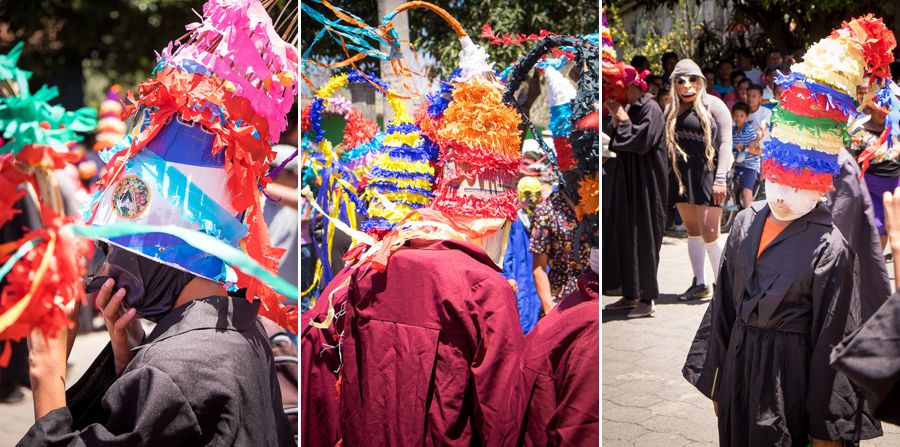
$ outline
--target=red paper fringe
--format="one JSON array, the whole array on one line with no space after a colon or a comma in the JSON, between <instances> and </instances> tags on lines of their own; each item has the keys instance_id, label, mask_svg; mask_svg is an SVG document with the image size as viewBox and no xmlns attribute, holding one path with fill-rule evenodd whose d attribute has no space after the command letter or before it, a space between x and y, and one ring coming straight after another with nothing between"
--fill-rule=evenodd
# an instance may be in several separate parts
<instances>
[{"instance_id":1,"label":"red paper fringe","mask_svg":"<svg viewBox=\"0 0 900 447\"><path fill-rule=\"evenodd\" d=\"M868 72L874 76L884 78L891 78L889 64L894 61L893 51L896 46L896 40L894 35L884 24L882 18L875 18L874 14L870 14L853 19L849 22L843 22L841 30L849 31L853 45L861 51L867 63ZM834 30L831 35L832 38L839 38L838 30Z\"/></svg>"},{"instance_id":2,"label":"red paper fringe","mask_svg":"<svg viewBox=\"0 0 900 447\"><path fill-rule=\"evenodd\" d=\"M553 142L557 157L557 165L561 171L567 171L575 168L576 162L567 137L553 137Z\"/></svg>"},{"instance_id":3,"label":"red paper fringe","mask_svg":"<svg viewBox=\"0 0 900 447\"><path fill-rule=\"evenodd\" d=\"M815 173L804 168L801 174L797 174L793 169L788 169L779 163L772 159L763 161L762 170L762 176L766 179L782 185L800 189L817 191L823 194L833 190L833 176L829 174Z\"/></svg>"},{"instance_id":4,"label":"red paper fringe","mask_svg":"<svg viewBox=\"0 0 900 447\"><path fill-rule=\"evenodd\" d=\"M23 197L25 193L24 189L20 190L18 186L27 180L27 176L23 173L14 165L12 157L5 157L0 163L0 228L21 211L14 207L14 204Z\"/></svg>"},{"instance_id":5,"label":"red paper fringe","mask_svg":"<svg viewBox=\"0 0 900 447\"><path fill-rule=\"evenodd\" d=\"M368 143L375 135L379 129L379 125L364 118L361 113L352 109L348 115L344 117L346 121L342 143L345 151L351 150L362 144Z\"/></svg>"},{"instance_id":6,"label":"red paper fringe","mask_svg":"<svg viewBox=\"0 0 900 447\"><path fill-rule=\"evenodd\" d=\"M555 36L558 34L542 29L540 30L538 34L514 34L516 35L505 34L501 37L497 35L488 23L484 23L482 30L481 37L487 39L490 45L501 45L505 44L510 45L518 45L526 42L539 40L549 36Z\"/></svg>"},{"instance_id":7,"label":"red paper fringe","mask_svg":"<svg viewBox=\"0 0 900 447\"><path fill-rule=\"evenodd\" d=\"M448 184L440 184L431 208L452 215L461 215L484 218L502 218L515 221L518 209L518 196L515 189L511 189L499 194L484 198L471 196L459 196L456 188Z\"/></svg>"},{"instance_id":8,"label":"red paper fringe","mask_svg":"<svg viewBox=\"0 0 900 447\"><path fill-rule=\"evenodd\" d=\"M163 70L153 79L147 80L139 86L140 104L158 109L150 116L150 123L135 139L131 147L116 154L108 165L106 174L101 180L101 185L106 188L121 175L127 159L147 145L176 113L187 121L199 123L215 135L212 154L225 151L226 171L230 174L227 185L232 194L232 205L239 213L249 210L248 234L240 243L249 256L271 272L276 273L281 250L272 246L259 207L260 190L270 181L266 176L269 161L276 157L268 141L268 121L254 111L249 101L230 92L216 79L198 74L186 73L170 67ZM285 306L279 302L277 293L268 285L247 275L238 273L238 287L246 287L248 299L258 296L263 302L262 315L291 330L296 330L296 312L292 306ZM195 111L193 107L207 102L218 105L227 118L223 122L214 117L209 110ZM255 130L260 138L253 135Z\"/></svg>"},{"instance_id":9,"label":"red paper fringe","mask_svg":"<svg viewBox=\"0 0 900 447\"><path fill-rule=\"evenodd\" d=\"M627 103L626 89L627 75L625 63L620 62L616 64L603 63L602 68L602 93L603 97L611 97L623 104Z\"/></svg>"},{"instance_id":10,"label":"red paper fringe","mask_svg":"<svg viewBox=\"0 0 900 447\"><path fill-rule=\"evenodd\" d=\"M17 321L0 334L0 340L10 340L15 341L23 339L35 328L39 329L47 336L52 336L59 330L71 328L75 325L68 319L67 310L75 300L85 303L85 294L82 278L86 273L85 261L93 256L93 245L90 241L59 230L63 225L74 222L72 218L57 215L50 209L42 206L42 218L45 228L30 231L18 243L16 249L26 242L38 238L43 240L15 264L6 277L7 285L0 293L0 313L4 312L28 294L30 288L36 283L37 288L29 303ZM38 268L45 256L51 233L55 235L56 243L53 253L49 254L49 262L47 270L41 278L35 278ZM0 257L0 262L4 262L10 258L8 254Z\"/></svg>"},{"instance_id":11,"label":"red paper fringe","mask_svg":"<svg viewBox=\"0 0 900 447\"><path fill-rule=\"evenodd\" d=\"M823 95L814 95L806 88L799 85L794 85L789 88L782 91L780 107L790 111L795 114L817 118L828 118L836 120L840 122L847 122L847 117L836 106L826 110L827 104L827 98Z\"/></svg>"}]
</instances>

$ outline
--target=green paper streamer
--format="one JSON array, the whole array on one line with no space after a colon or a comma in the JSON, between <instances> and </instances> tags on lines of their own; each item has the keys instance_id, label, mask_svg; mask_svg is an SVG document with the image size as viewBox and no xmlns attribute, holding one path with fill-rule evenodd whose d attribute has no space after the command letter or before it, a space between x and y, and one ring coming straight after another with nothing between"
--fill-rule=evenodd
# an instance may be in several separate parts
<instances>
[{"instance_id":1,"label":"green paper streamer","mask_svg":"<svg viewBox=\"0 0 900 447\"><path fill-rule=\"evenodd\" d=\"M266 282L277 292L287 297L295 300L299 300L299 291L297 287L268 271L242 251L219 240L209 235L172 225L159 226L131 223L122 223L102 226L86 226L71 224L62 227L71 231L77 236L95 240L101 240L146 233L163 233L177 237L192 247L215 256L231 266L238 269L242 272Z\"/></svg>"},{"instance_id":2,"label":"green paper streamer","mask_svg":"<svg viewBox=\"0 0 900 447\"><path fill-rule=\"evenodd\" d=\"M818 118L798 115L780 106L774 108L771 121L778 124L799 129L817 137L821 137L823 133L830 133L836 136L847 146L850 144L850 136L846 129L846 124L830 118Z\"/></svg>"}]
</instances>

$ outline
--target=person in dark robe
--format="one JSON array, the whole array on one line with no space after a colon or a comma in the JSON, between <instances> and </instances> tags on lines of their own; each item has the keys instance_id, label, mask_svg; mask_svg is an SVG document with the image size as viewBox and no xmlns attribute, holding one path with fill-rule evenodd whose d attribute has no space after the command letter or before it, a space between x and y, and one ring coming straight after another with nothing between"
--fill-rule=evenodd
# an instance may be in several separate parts
<instances>
[{"instance_id":1,"label":"person in dark robe","mask_svg":"<svg viewBox=\"0 0 900 447\"><path fill-rule=\"evenodd\" d=\"M611 135L610 150L616 154L616 158L605 163L603 214L603 290L619 292L624 298L607 306L608 310L634 310L640 301L649 310L659 294L657 276L660 249L665 232L669 162L664 140L664 119L660 107L650 94L642 92L637 86L632 85L627 89L630 102L626 115L616 117L615 111L622 112L621 107L612 106L607 134Z\"/></svg>"},{"instance_id":2,"label":"person in dark robe","mask_svg":"<svg viewBox=\"0 0 900 447\"><path fill-rule=\"evenodd\" d=\"M315 306L301 316L301 444L313 446L356 445L377 446L398 445L505 445L519 431L513 410L518 400L511 397L524 339L512 289L484 250L469 242L442 240L412 240L391 255L385 271L380 272L364 261L349 263L324 290Z\"/></svg>"},{"instance_id":3,"label":"person in dark robe","mask_svg":"<svg viewBox=\"0 0 900 447\"><path fill-rule=\"evenodd\" d=\"M826 200L831 210L834 223L856 254L859 265L859 288L861 321L866 322L891 295L890 281L882 250L882 246L876 228L872 202L866 183L862 180L860 167L848 150L842 150L839 155L840 173L834 177L834 190L826 194Z\"/></svg>"},{"instance_id":4,"label":"person in dark robe","mask_svg":"<svg viewBox=\"0 0 900 447\"><path fill-rule=\"evenodd\" d=\"M522 390L517 395L528 400L525 405L520 436L517 445L541 446L581 445L599 438L599 302L598 287L599 277L596 270L582 274L577 278L578 290L561 301L548 315L541 319L526 339L522 357Z\"/></svg>"},{"instance_id":5,"label":"person in dark robe","mask_svg":"<svg viewBox=\"0 0 900 447\"><path fill-rule=\"evenodd\" d=\"M831 353L831 365L839 371L845 374L856 384L861 387L875 417L883 421L900 425L900 363L900 293L895 292L856 333L841 342ZM885 194L884 203L885 217L892 252L896 261L900 255L900 244L893 241L900 241L900 187L893 192ZM900 278L897 274L900 266L895 260L895 288Z\"/></svg>"},{"instance_id":6,"label":"person in dark robe","mask_svg":"<svg viewBox=\"0 0 900 447\"><path fill-rule=\"evenodd\" d=\"M815 446L828 444L823 441L856 442L882 435L880 424L872 418L861 395L844 374L838 373L827 365L831 348L860 325L860 306L855 283L856 264L855 255L834 225L827 205L819 203L810 212L789 222L776 234L763 234L768 219L774 219L769 204L757 202L737 215L727 242L715 294L697 332L683 369L684 378L713 401L718 418L719 440L721 446L805 446L811 437Z\"/></svg>"},{"instance_id":7,"label":"person in dark robe","mask_svg":"<svg viewBox=\"0 0 900 447\"><path fill-rule=\"evenodd\" d=\"M222 285L164 265L111 245L102 273L129 268L132 280L121 274L118 284L111 278L104 280L97 296L111 340L82 378L68 390L64 390L66 363L66 331L61 331L52 339L33 335L29 338L32 381L36 421L17 445L25 447L67 445L92 446L239 445L254 446L285 446L293 444L290 427L285 415L268 339L257 317L260 304L241 297L228 297ZM137 314L157 322L152 332L135 345L128 335L128 327L137 324ZM129 294L128 311L121 312L127 289ZM146 292L137 295L139 287Z\"/></svg>"}]
</instances>

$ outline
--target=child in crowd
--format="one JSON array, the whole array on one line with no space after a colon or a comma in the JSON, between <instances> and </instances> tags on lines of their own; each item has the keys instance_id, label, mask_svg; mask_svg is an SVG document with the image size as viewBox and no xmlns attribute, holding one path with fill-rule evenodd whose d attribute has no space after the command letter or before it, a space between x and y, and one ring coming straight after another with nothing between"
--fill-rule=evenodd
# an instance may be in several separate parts
<instances>
[{"instance_id":1,"label":"child in crowd","mask_svg":"<svg viewBox=\"0 0 900 447\"><path fill-rule=\"evenodd\" d=\"M732 115L734 126L732 132L733 149L735 156L735 171L741 190L742 208L748 208L753 201L753 189L757 181L761 164L760 159L761 152L758 145L757 130L748 120L749 112L749 107L746 103L738 102L733 106Z\"/></svg>"}]
</instances>

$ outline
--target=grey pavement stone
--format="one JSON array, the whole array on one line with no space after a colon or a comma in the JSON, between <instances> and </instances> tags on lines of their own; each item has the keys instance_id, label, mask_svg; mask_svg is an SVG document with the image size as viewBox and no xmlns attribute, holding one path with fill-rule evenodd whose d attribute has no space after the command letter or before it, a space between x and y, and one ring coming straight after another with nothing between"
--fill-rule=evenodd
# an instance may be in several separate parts
<instances>
[{"instance_id":1,"label":"grey pavement stone","mask_svg":"<svg viewBox=\"0 0 900 447\"><path fill-rule=\"evenodd\" d=\"M717 446L717 425L710 401L682 378L681 369L696 330L708 305L708 300L681 303L674 298L689 287L693 277L687 257L686 239L666 238L662 247L659 274L661 296L653 317L631 320L626 320L624 312L603 312L602 341L602 438L604 446ZM900 427L884 424L884 437L860 443L864 447L900 446ZM615 302L619 298L603 296L602 305ZM712 271L708 267L707 278L713 278Z\"/></svg>"}]
</instances>

